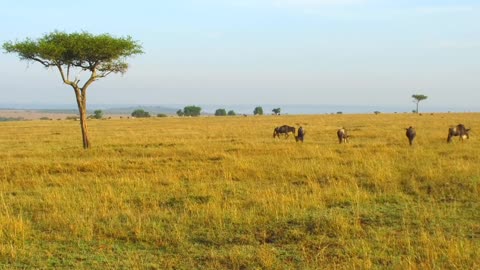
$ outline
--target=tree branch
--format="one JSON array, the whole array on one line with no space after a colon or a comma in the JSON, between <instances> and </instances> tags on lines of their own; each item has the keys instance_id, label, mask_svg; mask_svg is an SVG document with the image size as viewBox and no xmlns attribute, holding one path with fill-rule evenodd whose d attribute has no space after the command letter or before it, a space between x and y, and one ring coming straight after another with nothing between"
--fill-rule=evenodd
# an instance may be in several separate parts
<instances>
[{"instance_id":1,"label":"tree branch","mask_svg":"<svg viewBox=\"0 0 480 270\"><path fill-rule=\"evenodd\" d=\"M68 64L67 71L67 77L66 77L61 65L62 64L57 63L57 65L56 65L61 75L62 79L65 84L70 85L75 88L77 86L75 82L71 82L68 77L69 75L69 70L70 66Z\"/></svg>"},{"instance_id":2,"label":"tree branch","mask_svg":"<svg viewBox=\"0 0 480 270\"><path fill-rule=\"evenodd\" d=\"M41 59L34 57L27 57L27 59L31 59L32 60L40 63L44 66L48 68L48 67L55 66L55 63L49 62L50 61L45 61Z\"/></svg>"},{"instance_id":3,"label":"tree branch","mask_svg":"<svg viewBox=\"0 0 480 270\"><path fill-rule=\"evenodd\" d=\"M96 71L94 68L91 74L89 79L85 83L81 89L82 89L82 94L85 95L86 93L86 91L90 84L98 78L97 73L96 75Z\"/></svg>"}]
</instances>

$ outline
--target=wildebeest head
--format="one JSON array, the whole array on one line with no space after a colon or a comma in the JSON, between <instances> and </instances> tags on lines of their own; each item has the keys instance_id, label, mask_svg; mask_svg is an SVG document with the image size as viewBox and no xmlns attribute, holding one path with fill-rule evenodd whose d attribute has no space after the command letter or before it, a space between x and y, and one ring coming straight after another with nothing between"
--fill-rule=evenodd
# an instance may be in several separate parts
<instances>
[{"instance_id":1,"label":"wildebeest head","mask_svg":"<svg viewBox=\"0 0 480 270\"><path fill-rule=\"evenodd\" d=\"M455 136L459 136L460 140L469 139L469 131L472 129L467 129L463 124L459 124L455 127L450 127L448 132L447 143L449 143L451 142L453 137Z\"/></svg>"},{"instance_id":2,"label":"wildebeest head","mask_svg":"<svg viewBox=\"0 0 480 270\"><path fill-rule=\"evenodd\" d=\"M337 130L337 136L340 144L343 143L348 143L348 138L350 137L347 133L347 132L344 128L340 128L342 129Z\"/></svg>"},{"instance_id":3,"label":"wildebeest head","mask_svg":"<svg viewBox=\"0 0 480 270\"><path fill-rule=\"evenodd\" d=\"M304 127L300 127L298 130L298 134L299 135L295 136L295 139L297 142L300 141L303 143L305 134L306 134L306 131L302 128Z\"/></svg>"},{"instance_id":4,"label":"wildebeest head","mask_svg":"<svg viewBox=\"0 0 480 270\"><path fill-rule=\"evenodd\" d=\"M274 138L278 136L279 136L278 128L280 127L275 127L274 130L273 134L273 138Z\"/></svg>"},{"instance_id":5,"label":"wildebeest head","mask_svg":"<svg viewBox=\"0 0 480 270\"><path fill-rule=\"evenodd\" d=\"M410 126L409 128L406 128L406 135L409 141L409 144L412 145L416 135L416 131L414 127Z\"/></svg>"}]
</instances>

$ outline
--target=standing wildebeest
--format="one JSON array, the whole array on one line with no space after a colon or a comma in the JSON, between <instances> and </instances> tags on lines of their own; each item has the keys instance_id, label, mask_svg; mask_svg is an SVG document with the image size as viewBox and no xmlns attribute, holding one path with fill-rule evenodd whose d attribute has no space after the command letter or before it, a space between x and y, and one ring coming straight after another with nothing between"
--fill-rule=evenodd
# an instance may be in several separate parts
<instances>
[{"instance_id":1,"label":"standing wildebeest","mask_svg":"<svg viewBox=\"0 0 480 270\"><path fill-rule=\"evenodd\" d=\"M303 143L304 141L304 137L306 133L306 131L302 128L304 127L300 127L298 130L298 134L299 135L295 136L295 139L297 142L300 141Z\"/></svg>"},{"instance_id":2,"label":"standing wildebeest","mask_svg":"<svg viewBox=\"0 0 480 270\"><path fill-rule=\"evenodd\" d=\"M449 128L447 140L447 143L449 143L452 141L452 137L457 136L459 136L462 141L465 139L469 139L469 133L470 129L466 129L464 125L463 124L459 124L455 127L453 127Z\"/></svg>"},{"instance_id":3,"label":"standing wildebeest","mask_svg":"<svg viewBox=\"0 0 480 270\"><path fill-rule=\"evenodd\" d=\"M414 129L411 125L409 128L406 128L406 135L409 141L409 144L412 145L413 145L413 140L414 140L416 136L416 132L415 127Z\"/></svg>"},{"instance_id":4,"label":"standing wildebeest","mask_svg":"<svg viewBox=\"0 0 480 270\"><path fill-rule=\"evenodd\" d=\"M286 125L282 125L284 126L276 127L274 130L273 137L280 137L280 134L284 134L287 139L288 137L290 132L295 135L295 127L293 127Z\"/></svg>"},{"instance_id":5,"label":"standing wildebeest","mask_svg":"<svg viewBox=\"0 0 480 270\"><path fill-rule=\"evenodd\" d=\"M337 136L340 144L343 143L348 143L348 141L349 135L348 135L346 130L343 128L342 128L337 131Z\"/></svg>"}]
</instances>

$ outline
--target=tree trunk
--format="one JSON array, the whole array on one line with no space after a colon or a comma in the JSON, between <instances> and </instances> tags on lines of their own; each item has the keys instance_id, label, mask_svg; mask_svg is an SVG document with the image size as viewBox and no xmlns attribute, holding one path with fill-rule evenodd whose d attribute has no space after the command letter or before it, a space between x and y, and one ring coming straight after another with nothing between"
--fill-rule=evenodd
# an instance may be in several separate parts
<instances>
[{"instance_id":1,"label":"tree trunk","mask_svg":"<svg viewBox=\"0 0 480 270\"><path fill-rule=\"evenodd\" d=\"M86 100L85 91L80 91L80 89L75 89L77 104L79 111L80 118L80 122L82 134L83 147L84 149L88 149L90 147L90 143L88 137L87 116Z\"/></svg>"},{"instance_id":2,"label":"tree trunk","mask_svg":"<svg viewBox=\"0 0 480 270\"><path fill-rule=\"evenodd\" d=\"M88 149L90 147L90 143L88 137L87 118L86 112L86 108L82 107L81 110L79 106L80 112L80 122L82 134L83 146L84 149Z\"/></svg>"},{"instance_id":3,"label":"tree trunk","mask_svg":"<svg viewBox=\"0 0 480 270\"><path fill-rule=\"evenodd\" d=\"M417 101L416 106L416 113L419 114L419 110L418 109L419 105L419 101Z\"/></svg>"}]
</instances>

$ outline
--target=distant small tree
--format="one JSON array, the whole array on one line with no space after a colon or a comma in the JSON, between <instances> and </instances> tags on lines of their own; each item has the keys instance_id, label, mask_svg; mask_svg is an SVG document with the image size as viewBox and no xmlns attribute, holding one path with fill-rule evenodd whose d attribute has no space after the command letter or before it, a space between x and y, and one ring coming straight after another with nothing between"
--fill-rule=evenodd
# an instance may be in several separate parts
<instances>
[{"instance_id":1,"label":"distant small tree","mask_svg":"<svg viewBox=\"0 0 480 270\"><path fill-rule=\"evenodd\" d=\"M414 98L413 102L416 103L416 111L417 115L419 113L419 109L418 109L420 101L426 100L428 97L424 95L419 94L416 94L412 95L413 100Z\"/></svg>"},{"instance_id":2,"label":"distant small tree","mask_svg":"<svg viewBox=\"0 0 480 270\"><path fill-rule=\"evenodd\" d=\"M161 118L166 117L167 117L167 115L163 113L159 113L158 112L157 117L163 117Z\"/></svg>"},{"instance_id":3,"label":"distant small tree","mask_svg":"<svg viewBox=\"0 0 480 270\"><path fill-rule=\"evenodd\" d=\"M215 112L215 116L226 116L227 114L226 110L221 108L219 110L218 108Z\"/></svg>"},{"instance_id":4,"label":"distant small tree","mask_svg":"<svg viewBox=\"0 0 480 270\"><path fill-rule=\"evenodd\" d=\"M184 114L183 110L179 109L180 110L177 110L176 114L181 117L185 115Z\"/></svg>"},{"instance_id":5,"label":"distant small tree","mask_svg":"<svg viewBox=\"0 0 480 270\"><path fill-rule=\"evenodd\" d=\"M98 119L102 119L103 117L103 111L101 110L95 110L94 113L93 118Z\"/></svg>"},{"instance_id":6,"label":"distant small tree","mask_svg":"<svg viewBox=\"0 0 480 270\"><path fill-rule=\"evenodd\" d=\"M374 111L374 114L377 115L381 113L380 111Z\"/></svg>"},{"instance_id":7,"label":"distant small tree","mask_svg":"<svg viewBox=\"0 0 480 270\"><path fill-rule=\"evenodd\" d=\"M342 111L338 111L337 114L340 115L344 113Z\"/></svg>"},{"instance_id":8,"label":"distant small tree","mask_svg":"<svg viewBox=\"0 0 480 270\"><path fill-rule=\"evenodd\" d=\"M229 110L227 114L229 116L235 116L236 115L235 111L231 110Z\"/></svg>"},{"instance_id":9,"label":"distant small tree","mask_svg":"<svg viewBox=\"0 0 480 270\"><path fill-rule=\"evenodd\" d=\"M191 105L193 106L188 106L184 107L184 111L183 112L185 116L199 116L201 113L201 107L195 106Z\"/></svg>"},{"instance_id":10,"label":"distant small tree","mask_svg":"<svg viewBox=\"0 0 480 270\"><path fill-rule=\"evenodd\" d=\"M146 118L150 117L150 116L149 112L147 112L142 109L136 109L138 110L134 110L131 114L132 117L141 118Z\"/></svg>"},{"instance_id":11,"label":"distant small tree","mask_svg":"<svg viewBox=\"0 0 480 270\"><path fill-rule=\"evenodd\" d=\"M271 111L276 115L280 115L281 109L282 108L275 108Z\"/></svg>"},{"instance_id":12,"label":"distant small tree","mask_svg":"<svg viewBox=\"0 0 480 270\"><path fill-rule=\"evenodd\" d=\"M263 115L263 108L259 106L255 108L253 114L256 115Z\"/></svg>"}]
</instances>

